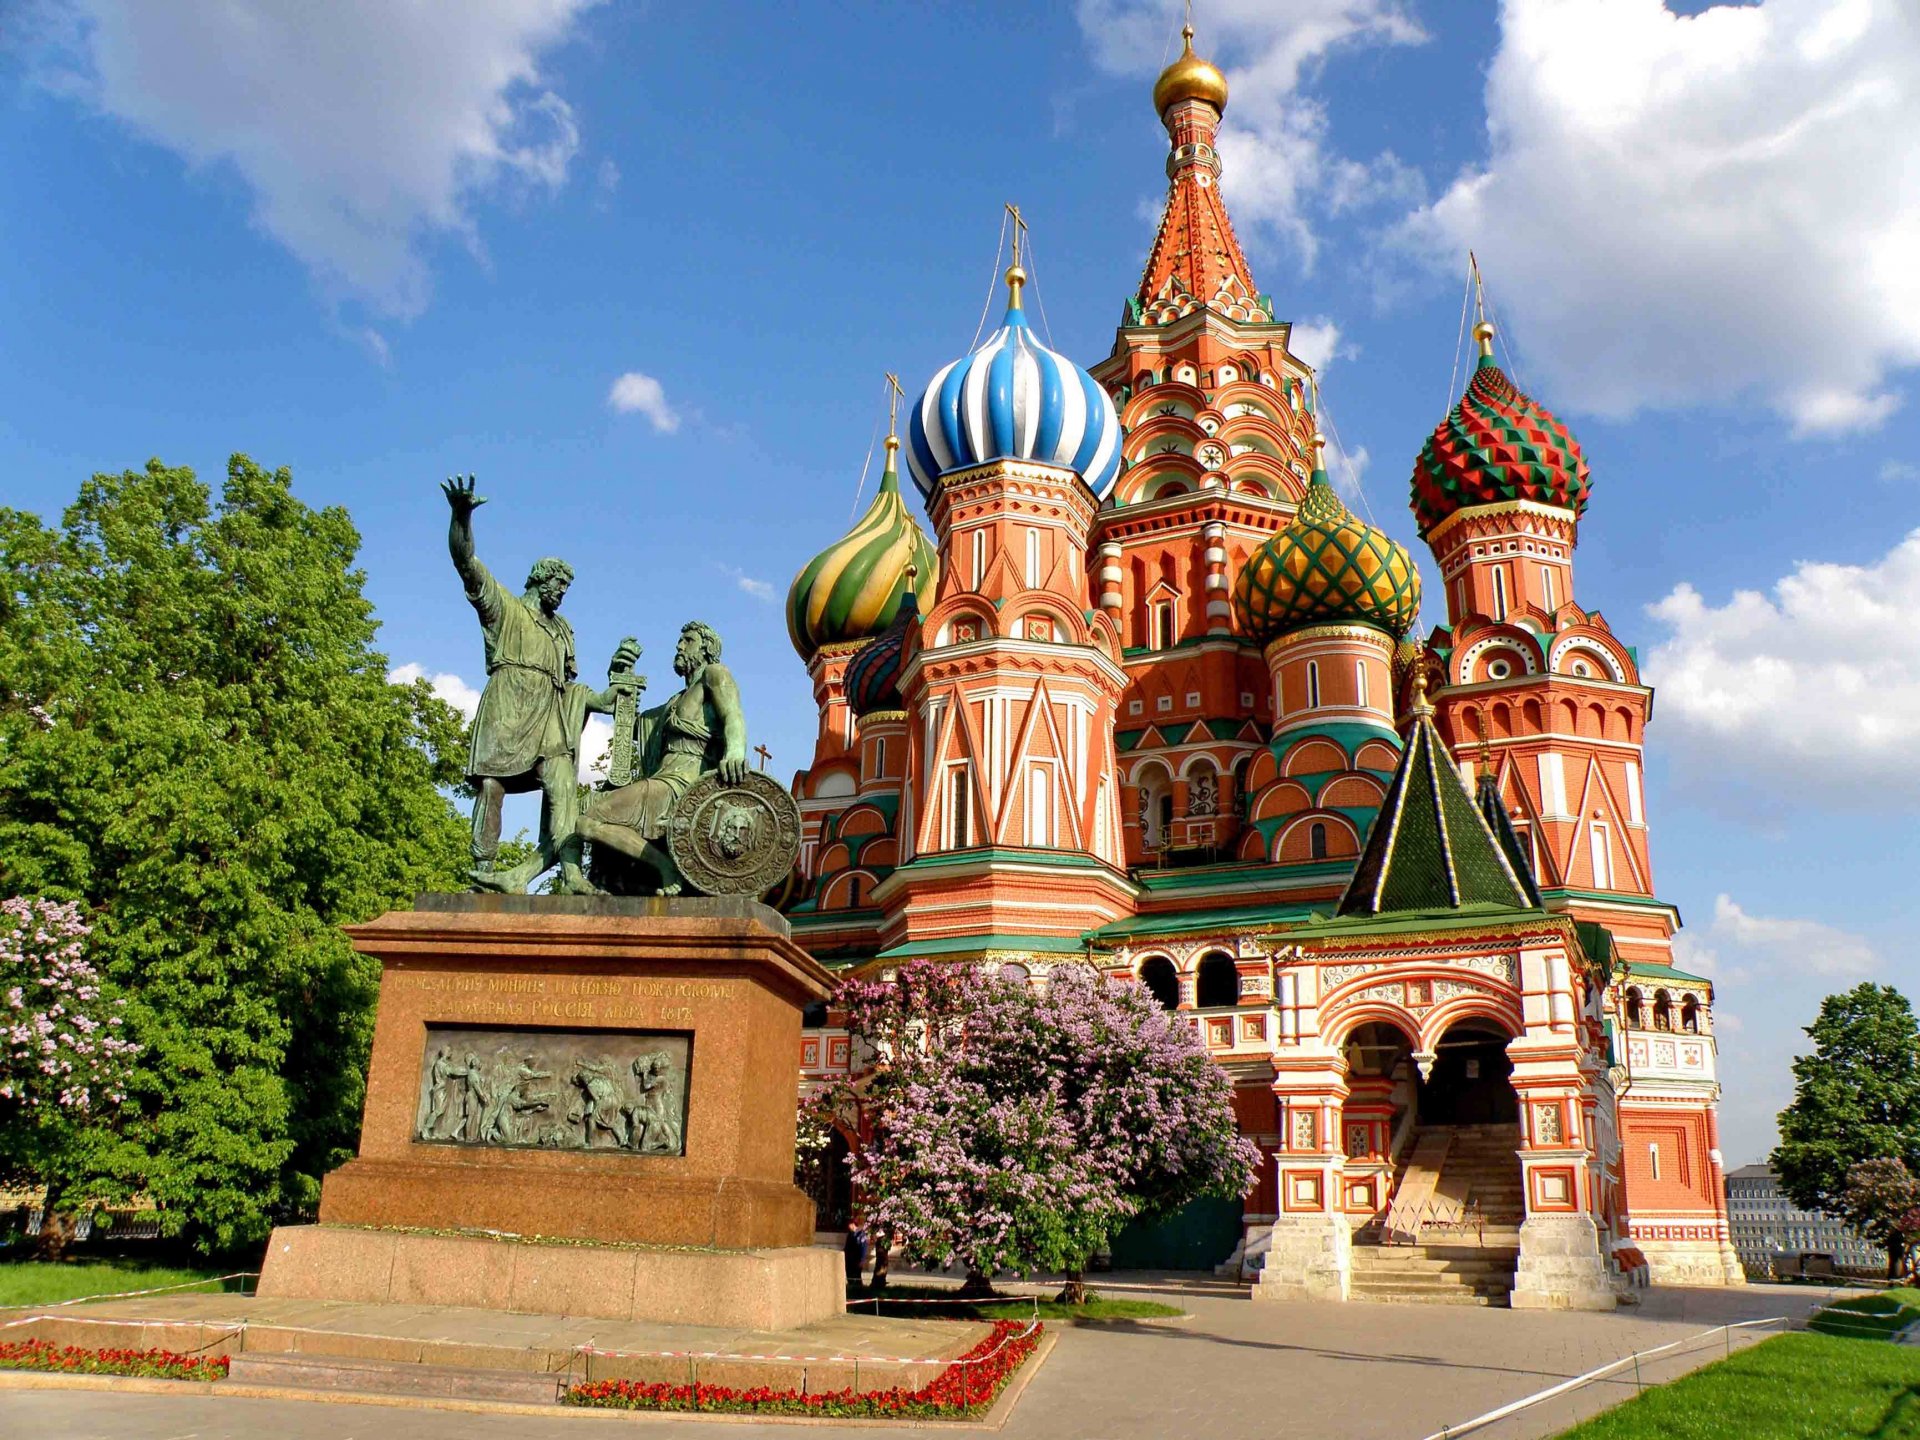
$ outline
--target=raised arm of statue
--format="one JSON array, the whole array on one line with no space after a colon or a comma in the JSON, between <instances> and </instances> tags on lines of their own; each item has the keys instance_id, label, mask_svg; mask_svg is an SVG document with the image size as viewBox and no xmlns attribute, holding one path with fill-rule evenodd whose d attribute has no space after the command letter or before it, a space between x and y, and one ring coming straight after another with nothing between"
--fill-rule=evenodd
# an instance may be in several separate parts
<instances>
[{"instance_id":1,"label":"raised arm of statue","mask_svg":"<svg viewBox=\"0 0 1920 1440\"><path fill-rule=\"evenodd\" d=\"M717 770L723 783L734 786L743 783L749 771L746 755L746 727L737 687L729 670L721 664L711 662L703 671L701 676L720 727L724 748Z\"/></svg>"},{"instance_id":2,"label":"raised arm of statue","mask_svg":"<svg viewBox=\"0 0 1920 1440\"><path fill-rule=\"evenodd\" d=\"M442 489L450 508L449 549L452 560L470 596L479 594L488 575L476 558L472 526L472 512L487 501L476 494L474 476L456 477L443 482Z\"/></svg>"}]
</instances>

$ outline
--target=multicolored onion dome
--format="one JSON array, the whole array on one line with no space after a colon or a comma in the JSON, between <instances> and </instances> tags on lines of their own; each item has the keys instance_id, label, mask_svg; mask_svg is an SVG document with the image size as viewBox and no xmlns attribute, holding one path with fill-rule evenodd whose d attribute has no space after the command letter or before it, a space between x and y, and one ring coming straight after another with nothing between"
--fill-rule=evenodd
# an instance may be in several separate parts
<instances>
[{"instance_id":1,"label":"multicolored onion dome","mask_svg":"<svg viewBox=\"0 0 1920 1440\"><path fill-rule=\"evenodd\" d=\"M1323 468L1315 467L1308 490L1293 520L1248 557L1237 578L1233 597L1234 613L1243 632L1263 644L1302 625L1329 623L1360 623L1400 636L1417 620L1421 591L1419 574L1405 548L1353 516L1336 494Z\"/></svg>"},{"instance_id":2,"label":"multicolored onion dome","mask_svg":"<svg viewBox=\"0 0 1920 1440\"><path fill-rule=\"evenodd\" d=\"M1019 296L1025 275L1016 264L1006 274L1012 296L1002 326L975 351L938 371L909 416L908 465L923 495L931 499L944 473L1001 458L1021 459L1071 468L1104 500L1120 471L1122 430L1110 396L1087 372L1039 342L1029 329Z\"/></svg>"},{"instance_id":3,"label":"multicolored onion dome","mask_svg":"<svg viewBox=\"0 0 1920 1440\"><path fill-rule=\"evenodd\" d=\"M1412 507L1423 538L1462 507L1525 500L1583 512L1590 493L1590 467L1576 439L1550 412L1519 391L1492 358L1492 326L1483 322L1474 331L1482 346L1478 366L1460 402L1432 433L1416 460L1412 476Z\"/></svg>"},{"instance_id":4,"label":"multicolored onion dome","mask_svg":"<svg viewBox=\"0 0 1920 1440\"><path fill-rule=\"evenodd\" d=\"M1201 99L1218 111L1225 112L1228 91L1226 79L1221 71L1211 63L1195 55L1193 48L1194 28L1189 24L1183 28L1184 53L1164 70L1155 84L1153 97L1156 114L1164 115L1168 108L1182 100Z\"/></svg>"},{"instance_id":5,"label":"multicolored onion dome","mask_svg":"<svg viewBox=\"0 0 1920 1440\"><path fill-rule=\"evenodd\" d=\"M843 687L849 706L856 717L865 717L879 712L901 710L902 702L898 686L906 655L907 640L920 623L918 599L911 587L904 587L898 613L886 629L860 647L849 660L844 674Z\"/></svg>"},{"instance_id":6,"label":"multicolored onion dome","mask_svg":"<svg viewBox=\"0 0 1920 1440\"><path fill-rule=\"evenodd\" d=\"M812 560L794 579L786 602L790 638L803 660L810 661L820 648L829 644L862 640L880 633L894 620L901 606L902 582L910 566L917 570L916 589L920 599L931 600L937 581L937 557L927 537L909 513L900 491L896 465L897 437L888 436L885 468L879 492L861 520L844 536Z\"/></svg>"}]
</instances>

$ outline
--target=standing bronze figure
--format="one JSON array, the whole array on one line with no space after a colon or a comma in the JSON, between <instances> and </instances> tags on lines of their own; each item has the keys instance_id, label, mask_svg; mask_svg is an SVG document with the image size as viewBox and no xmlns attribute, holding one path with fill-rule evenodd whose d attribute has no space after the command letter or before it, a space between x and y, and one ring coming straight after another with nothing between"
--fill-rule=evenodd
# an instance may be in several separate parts
<instances>
[{"instance_id":1,"label":"standing bronze figure","mask_svg":"<svg viewBox=\"0 0 1920 1440\"><path fill-rule=\"evenodd\" d=\"M621 642L610 665L609 688L601 693L576 683L575 639L569 622L557 613L573 578L571 568L557 557L542 558L531 568L523 595L515 595L497 582L475 554L471 514L484 502L471 477L448 479L442 487L450 508L449 551L483 629L487 680L472 726L467 773L475 794L471 837L472 881L480 889L517 892L557 862L562 869L557 888L563 893L592 893L580 863L578 746L588 713L613 713L620 690L644 688L644 680L630 674L640 647L631 639ZM537 789L543 794L538 855L518 866L496 868L504 795Z\"/></svg>"}]
</instances>

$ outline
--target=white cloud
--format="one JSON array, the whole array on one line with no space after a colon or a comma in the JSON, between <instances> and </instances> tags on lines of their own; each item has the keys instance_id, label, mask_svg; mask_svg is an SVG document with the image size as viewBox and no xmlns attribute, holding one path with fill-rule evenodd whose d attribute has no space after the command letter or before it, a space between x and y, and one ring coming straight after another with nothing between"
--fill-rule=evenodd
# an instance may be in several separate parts
<instances>
[{"instance_id":1,"label":"white cloud","mask_svg":"<svg viewBox=\"0 0 1920 1440\"><path fill-rule=\"evenodd\" d=\"M718 568L731 577L740 590L758 600L770 602L778 598L779 591L772 583L752 576L735 566L721 564Z\"/></svg>"},{"instance_id":2,"label":"white cloud","mask_svg":"<svg viewBox=\"0 0 1920 1440\"><path fill-rule=\"evenodd\" d=\"M1649 652L1644 670L1658 692L1656 719L1683 782L1737 797L1745 807L1884 804L1892 797L1920 798L1920 773L1911 761L1920 740L1920 642L1911 621L1920 610L1920 529L1872 564L1858 566L1802 561L1767 594L1743 590L1716 606L1685 582L1647 610L1670 633ZM1742 757L1738 767L1725 764L1730 753Z\"/></svg>"},{"instance_id":3,"label":"white cloud","mask_svg":"<svg viewBox=\"0 0 1920 1440\"><path fill-rule=\"evenodd\" d=\"M1764 0L1679 16L1659 0L1502 0L1500 44L1485 82L1490 156L1406 224L1398 238L1450 275L1471 246L1526 347L1528 382L1557 404L1612 415L1758 397L1806 432L1871 428L1899 406L1896 372L1920 360L1920 185L1920 33L1910 0Z\"/></svg>"},{"instance_id":4,"label":"white cloud","mask_svg":"<svg viewBox=\"0 0 1920 1440\"><path fill-rule=\"evenodd\" d=\"M1292 322L1287 349L1318 371L1323 371L1336 359L1349 358L1357 353L1356 347L1343 342L1339 326L1328 317L1316 317L1312 319Z\"/></svg>"},{"instance_id":5,"label":"white cloud","mask_svg":"<svg viewBox=\"0 0 1920 1440\"><path fill-rule=\"evenodd\" d=\"M1426 37L1405 0L1209 0L1195 41L1198 51L1224 68L1229 80L1228 112L1220 136L1224 189L1237 225L1251 237L1266 233L1285 239L1310 267L1318 244L1309 216L1316 212L1337 213L1391 200L1403 206L1418 203L1424 192L1419 175L1388 153L1360 162L1327 152L1325 106L1302 90L1302 83L1335 51L1364 45L1421 43ZM1076 18L1097 64L1112 72L1150 78L1179 53L1179 8L1165 0L1077 0Z\"/></svg>"},{"instance_id":6,"label":"white cloud","mask_svg":"<svg viewBox=\"0 0 1920 1440\"><path fill-rule=\"evenodd\" d=\"M1877 473L1880 481L1895 483L1908 483L1920 480L1920 466L1911 462L1891 459L1882 463Z\"/></svg>"},{"instance_id":7,"label":"white cloud","mask_svg":"<svg viewBox=\"0 0 1920 1440\"><path fill-rule=\"evenodd\" d=\"M1761 982L1768 974L1800 976L1811 974L1838 979L1859 978L1877 971L1881 960L1868 939L1814 920L1753 915L1724 892L1716 897L1712 921L1703 932L1684 931L1674 940L1674 962L1679 968L1741 984Z\"/></svg>"},{"instance_id":8,"label":"white cloud","mask_svg":"<svg viewBox=\"0 0 1920 1440\"><path fill-rule=\"evenodd\" d=\"M477 709L481 692L455 673L443 672L430 674L418 662L410 662L388 671L387 679L390 683L406 686L421 678L427 678L433 694L458 710L466 721L471 722Z\"/></svg>"},{"instance_id":9,"label":"white cloud","mask_svg":"<svg viewBox=\"0 0 1920 1440\"><path fill-rule=\"evenodd\" d=\"M582 783L593 783L605 778L609 762L612 732L610 719L601 715L589 715L581 739L578 755L578 774Z\"/></svg>"},{"instance_id":10,"label":"white cloud","mask_svg":"<svg viewBox=\"0 0 1920 1440\"><path fill-rule=\"evenodd\" d=\"M618 413L639 413L645 416L658 433L673 433L681 425L681 416L668 404L662 384L656 379L636 370L618 376L609 389L607 404Z\"/></svg>"},{"instance_id":11,"label":"white cloud","mask_svg":"<svg viewBox=\"0 0 1920 1440\"><path fill-rule=\"evenodd\" d=\"M416 316L427 304L432 283L422 250L435 236L452 235L479 251L474 202L510 184L551 189L561 186L580 141L573 111L542 76L541 58L568 38L578 15L598 0L467 0L456 6L361 0L289 5L270 0L69 0L80 22L75 71L58 82L196 166L231 163L252 191L255 222L299 258L334 297L353 297L396 317Z\"/></svg>"}]
</instances>

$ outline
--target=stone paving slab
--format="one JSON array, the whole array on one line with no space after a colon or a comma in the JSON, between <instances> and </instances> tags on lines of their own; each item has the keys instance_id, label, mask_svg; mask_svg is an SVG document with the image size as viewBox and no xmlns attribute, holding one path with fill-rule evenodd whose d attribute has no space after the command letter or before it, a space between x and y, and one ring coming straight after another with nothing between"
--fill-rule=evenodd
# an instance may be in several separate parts
<instances>
[{"instance_id":1,"label":"stone paving slab","mask_svg":"<svg viewBox=\"0 0 1920 1440\"><path fill-rule=\"evenodd\" d=\"M470 1368L573 1373L581 1380L613 1377L815 1389L917 1387L936 1377L950 1361L992 1333L981 1323L883 1318L853 1312L794 1329L775 1331L686 1326L475 1309L193 1294L106 1301L52 1311L0 1311L0 1323L34 1313L50 1317L4 1332L15 1338L30 1336L65 1345L152 1347L199 1353L293 1353ZM583 1343L605 1352L674 1352L670 1354L577 1354Z\"/></svg>"},{"instance_id":2,"label":"stone paving slab","mask_svg":"<svg viewBox=\"0 0 1920 1440\"><path fill-rule=\"evenodd\" d=\"M1002 1432L1011 1440L1286 1440L1414 1440L1632 1352L1737 1320L1810 1311L1828 1292L1794 1287L1651 1291L1641 1305L1606 1314L1299 1303L1251 1304L1245 1288L1191 1277L1129 1275L1102 1278L1097 1287L1109 1293L1167 1300L1193 1312L1192 1322L1175 1327L1120 1324L1060 1329L1052 1357L1034 1376ZM132 1440L189 1433L197 1440L257 1440L264 1434L306 1440L395 1436L411 1440L578 1440L593 1433L574 1416L533 1417L358 1411L349 1422L328 1405L193 1395L158 1397L0 1389L0 1434L33 1434L37 1440ZM1569 1406L1544 1406L1481 1434L1492 1440L1539 1440L1631 1393L1631 1382L1581 1392ZM794 1435L790 1425L634 1415L633 1423L673 1427L674 1440L749 1440ZM807 1433L851 1436L924 1435L924 1429L820 1425ZM1666 1379L1715 1355L1703 1347L1644 1378Z\"/></svg>"}]
</instances>

